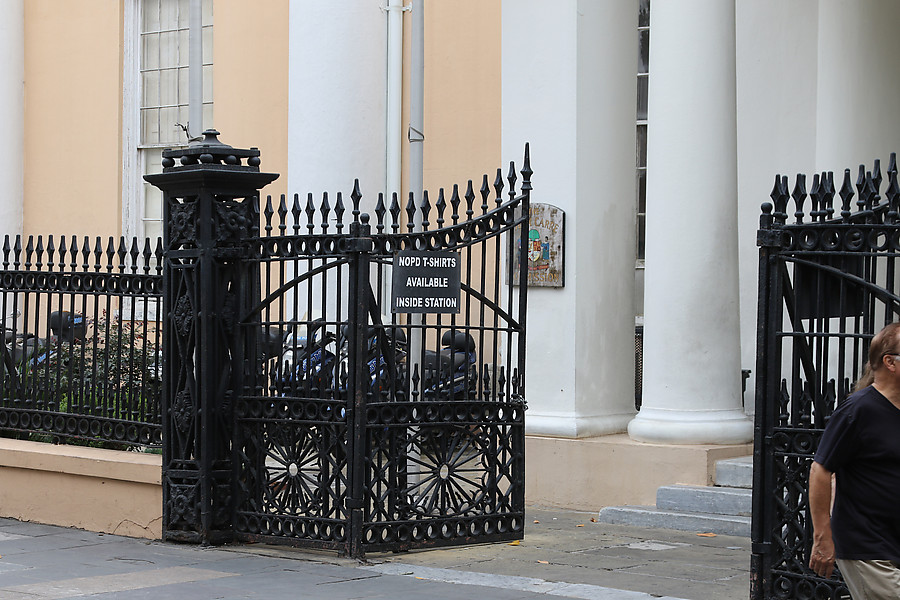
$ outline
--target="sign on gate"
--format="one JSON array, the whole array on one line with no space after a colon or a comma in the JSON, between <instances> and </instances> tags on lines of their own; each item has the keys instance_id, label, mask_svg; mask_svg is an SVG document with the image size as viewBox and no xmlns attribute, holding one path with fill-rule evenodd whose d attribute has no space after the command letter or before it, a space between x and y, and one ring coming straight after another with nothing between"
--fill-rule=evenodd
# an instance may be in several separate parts
<instances>
[{"instance_id":1,"label":"sign on gate","mask_svg":"<svg viewBox=\"0 0 900 600\"><path fill-rule=\"evenodd\" d=\"M413 251L407 250L395 253L392 283L392 313L455 313L460 313L461 267L459 253L447 251Z\"/></svg>"}]
</instances>

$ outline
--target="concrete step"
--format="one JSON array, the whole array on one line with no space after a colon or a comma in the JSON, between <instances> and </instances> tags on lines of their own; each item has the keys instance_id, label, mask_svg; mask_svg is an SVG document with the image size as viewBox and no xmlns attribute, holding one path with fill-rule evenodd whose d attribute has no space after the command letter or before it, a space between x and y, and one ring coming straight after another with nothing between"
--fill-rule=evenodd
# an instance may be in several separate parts
<instances>
[{"instance_id":1,"label":"concrete step","mask_svg":"<svg viewBox=\"0 0 900 600\"><path fill-rule=\"evenodd\" d=\"M752 507L751 490L746 488L728 487L713 487L677 485L658 487L657 494L656 507L660 509L691 513L707 513L717 515L740 516L750 516Z\"/></svg>"},{"instance_id":2,"label":"concrete step","mask_svg":"<svg viewBox=\"0 0 900 600\"><path fill-rule=\"evenodd\" d=\"M747 516L733 516L706 514L661 509L649 506L619 506L600 509L598 520L605 523L655 528L669 529L726 535L750 537L751 518Z\"/></svg>"},{"instance_id":3,"label":"concrete step","mask_svg":"<svg viewBox=\"0 0 900 600\"><path fill-rule=\"evenodd\" d=\"M717 486L746 488L748 489L752 488L753 462L753 456L746 456L737 458L717 461L716 466L715 482Z\"/></svg>"}]
</instances>

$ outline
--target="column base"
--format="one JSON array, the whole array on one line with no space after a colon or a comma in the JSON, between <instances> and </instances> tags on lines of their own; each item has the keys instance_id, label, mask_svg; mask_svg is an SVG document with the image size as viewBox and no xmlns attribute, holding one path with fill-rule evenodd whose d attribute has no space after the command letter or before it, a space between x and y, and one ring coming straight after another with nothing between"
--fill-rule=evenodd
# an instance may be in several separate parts
<instances>
[{"instance_id":1,"label":"column base","mask_svg":"<svg viewBox=\"0 0 900 600\"><path fill-rule=\"evenodd\" d=\"M739 409L685 411L687 410L671 410L648 407L642 407L641 411L628 425L628 434L634 440L643 442L675 444L738 444L750 442L753 438L754 423Z\"/></svg>"},{"instance_id":2,"label":"column base","mask_svg":"<svg viewBox=\"0 0 900 600\"><path fill-rule=\"evenodd\" d=\"M633 412L621 414L586 416L559 414L561 415L533 414L529 411L526 415L526 434L571 439L601 436L625 432L627 426L634 416Z\"/></svg>"}]
</instances>

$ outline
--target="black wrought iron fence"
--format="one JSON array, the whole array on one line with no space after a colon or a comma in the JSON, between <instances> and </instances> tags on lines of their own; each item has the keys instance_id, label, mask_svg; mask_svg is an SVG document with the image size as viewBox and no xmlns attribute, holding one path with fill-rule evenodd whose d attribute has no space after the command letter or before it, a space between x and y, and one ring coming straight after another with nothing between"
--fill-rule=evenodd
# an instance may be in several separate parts
<instances>
[{"instance_id":1,"label":"black wrought iron fence","mask_svg":"<svg viewBox=\"0 0 900 600\"><path fill-rule=\"evenodd\" d=\"M362 211L358 185L345 206L341 195L330 201L259 206L259 190L278 176L259 171L259 150L231 148L208 129L201 144L163 153L163 173L144 177L163 190L166 238L157 242L43 237L6 240L0 272L0 308L7 317L0 328L0 433L52 440L94 440L123 446L160 445L163 456L163 530L165 539L214 543L235 539L254 539L338 549L358 558L366 552L520 538L524 531L524 462L526 259L531 173L527 145L523 167L466 189L406 203L378 201L371 217ZM400 276L405 260L423 260L426 271Z\"/></svg>"},{"instance_id":2,"label":"black wrought iron fence","mask_svg":"<svg viewBox=\"0 0 900 600\"><path fill-rule=\"evenodd\" d=\"M359 558L367 552L519 538L524 530L524 460L526 263L519 254L527 241L531 168L527 153L520 173L513 166L476 190L472 184L401 205L399 199L378 198L371 215L364 213L358 186L346 198L341 195L259 204L259 190L278 176L259 171L259 150L234 148L221 143L215 130L207 130L203 141L184 150L163 152L163 173L144 177L163 191L166 228L164 351L163 538L215 544L235 538L336 549ZM401 275L405 259L426 262L427 273ZM449 286L432 271L442 267L456 291L444 295L428 288ZM413 311L412 299L429 309L440 299L447 311ZM419 296L397 292L402 286L418 286Z\"/></svg>"},{"instance_id":3,"label":"black wrought iron fence","mask_svg":"<svg viewBox=\"0 0 900 600\"><path fill-rule=\"evenodd\" d=\"M512 168L505 178L499 171L491 186L486 175L477 193L470 180L464 191L439 192L433 206L426 195L419 204L378 197L371 225L361 212L358 188L351 195L346 209L341 194L332 199L265 202L261 237L248 237L253 263L262 283L261 300L242 321L248 337L264 336L258 351L260 384L237 396L235 433L239 464L236 529L237 538L342 549L353 555L376 551L520 538L524 527L524 288L509 285L521 279L522 264L515 258L527 220L527 188L516 190L517 174ZM458 310L424 316L391 312L392 270L400 267L398 255L407 251L425 251L460 264L461 291ZM362 383L356 398L351 380L356 375ZM421 230L414 230L414 216L421 215ZM364 242L368 249L352 250L351 244ZM366 374L354 374L361 363Z\"/></svg>"},{"instance_id":4,"label":"black wrought iron fence","mask_svg":"<svg viewBox=\"0 0 900 600\"><path fill-rule=\"evenodd\" d=\"M162 241L55 236L5 237L0 272L0 435L43 441L92 441L115 447L161 445L160 399L162 375L160 326L162 269Z\"/></svg>"},{"instance_id":5,"label":"black wrought iron fence","mask_svg":"<svg viewBox=\"0 0 900 600\"><path fill-rule=\"evenodd\" d=\"M808 495L808 472L827 421L838 404L845 399L862 370L873 334L900 314L900 191L894 154L883 177L878 160L870 171L861 165L855 185L847 168L840 189L836 189L831 171L815 175L808 190L806 175L798 175L792 190L786 177L777 175L771 203L764 203L758 235L760 254L758 352L756 371L756 437L754 447L754 482L752 580L752 599L834 599L848 597L839 572L829 579L817 576L808 566L813 534Z\"/></svg>"}]
</instances>

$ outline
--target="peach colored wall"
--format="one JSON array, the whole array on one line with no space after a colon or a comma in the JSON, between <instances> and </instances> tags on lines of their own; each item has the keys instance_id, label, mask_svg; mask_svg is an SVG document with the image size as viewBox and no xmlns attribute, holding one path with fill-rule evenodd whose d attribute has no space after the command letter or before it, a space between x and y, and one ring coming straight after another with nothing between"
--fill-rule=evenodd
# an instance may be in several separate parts
<instances>
[{"instance_id":1,"label":"peach colored wall","mask_svg":"<svg viewBox=\"0 0 900 600\"><path fill-rule=\"evenodd\" d=\"M120 189L122 9L122 0L81 0L75 3L56 0L28 0L25 4L25 166L24 233L85 234L117 235L121 228L119 208Z\"/></svg>"},{"instance_id":2,"label":"peach colored wall","mask_svg":"<svg viewBox=\"0 0 900 600\"><path fill-rule=\"evenodd\" d=\"M434 193L442 186L450 191L454 183L465 184L467 179L474 179L475 188L480 186L480 176L486 172L493 182L493 173L505 158L518 160L522 157L501 157L501 37L500 0L456 0L452 2L429 2L425 4L425 107L424 178L425 188Z\"/></svg>"},{"instance_id":3,"label":"peach colored wall","mask_svg":"<svg viewBox=\"0 0 900 600\"><path fill-rule=\"evenodd\" d=\"M123 40L123 0L87 0L64 2L57 0L29 0L25 4L25 233L114 235L121 231L121 140ZM214 7L214 124L222 133L222 141L236 146L261 148L263 169L284 174L287 168L287 112L288 0L270 0L258 3L216 0ZM275 183L267 193L284 193L283 180Z\"/></svg>"},{"instance_id":4,"label":"peach colored wall","mask_svg":"<svg viewBox=\"0 0 900 600\"><path fill-rule=\"evenodd\" d=\"M460 195L464 194L467 180L471 179L477 194L483 173L493 182L497 168L502 166L501 147L501 109L500 0L460 0L452 2L429 2L424 5L424 106L423 183L434 206L439 189L444 188L448 202L454 184L458 184ZM408 13L404 17L404 65L403 124L408 126L410 119L410 71L412 15ZM408 197L410 145L405 138L402 147L402 203ZM489 269L486 281L493 282L493 272ZM475 279L481 277L476 266Z\"/></svg>"},{"instance_id":5,"label":"peach colored wall","mask_svg":"<svg viewBox=\"0 0 900 600\"><path fill-rule=\"evenodd\" d=\"M161 538L162 500L161 475L161 456L74 446L64 446L0 438L0 516L129 536L156 539Z\"/></svg>"},{"instance_id":6,"label":"peach colored wall","mask_svg":"<svg viewBox=\"0 0 900 600\"><path fill-rule=\"evenodd\" d=\"M244 0L214 0L214 77L214 125L221 133L220 140L235 147L258 147L261 152L261 171L280 173L280 178L265 188L262 193L274 195L296 191L285 189L287 169L288 79L288 23L289 0L267 0L263 2L248 2Z\"/></svg>"},{"instance_id":7,"label":"peach colored wall","mask_svg":"<svg viewBox=\"0 0 900 600\"><path fill-rule=\"evenodd\" d=\"M573 439L526 436L526 499L527 503L578 510L595 511L607 506L630 505L655 505L657 488L664 485L681 484L704 486L714 484L715 461L753 454L751 444L713 446L703 445L668 445L639 443L632 440L624 433L593 438Z\"/></svg>"}]
</instances>

